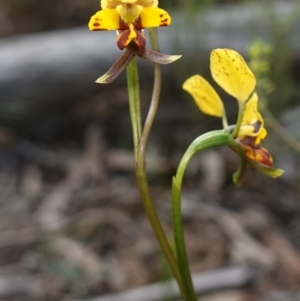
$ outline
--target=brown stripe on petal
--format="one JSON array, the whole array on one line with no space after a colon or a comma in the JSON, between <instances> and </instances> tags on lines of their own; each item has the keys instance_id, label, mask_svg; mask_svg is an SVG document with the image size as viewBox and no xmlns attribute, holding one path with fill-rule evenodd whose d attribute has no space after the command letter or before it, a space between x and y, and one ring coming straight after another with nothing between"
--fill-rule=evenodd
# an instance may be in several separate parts
<instances>
[{"instance_id":1,"label":"brown stripe on petal","mask_svg":"<svg viewBox=\"0 0 300 301\"><path fill-rule=\"evenodd\" d=\"M119 30L125 30L129 28L128 25L129 24L126 24L120 17L119 19Z\"/></svg>"},{"instance_id":2,"label":"brown stripe on petal","mask_svg":"<svg viewBox=\"0 0 300 301\"><path fill-rule=\"evenodd\" d=\"M97 18L97 21L99 22L95 22L91 25L94 27L90 29L93 31L104 31L108 29L104 28L101 28L101 23L98 21L102 21Z\"/></svg>"},{"instance_id":3,"label":"brown stripe on petal","mask_svg":"<svg viewBox=\"0 0 300 301\"><path fill-rule=\"evenodd\" d=\"M160 22L160 26L168 26L170 23L170 18L166 12L162 14L160 14L160 20L161 18Z\"/></svg>"},{"instance_id":4,"label":"brown stripe on petal","mask_svg":"<svg viewBox=\"0 0 300 301\"><path fill-rule=\"evenodd\" d=\"M143 29L141 17L139 16L135 23L134 24L135 28L139 30Z\"/></svg>"},{"instance_id":5,"label":"brown stripe on petal","mask_svg":"<svg viewBox=\"0 0 300 301\"><path fill-rule=\"evenodd\" d=\"M137 30L136 31L137 35L136 39L132 41L137 47L139 50L143 50L145 47L146 43L146 39L144 35L141 31Z\"/></svg>"},{"instance_id":6,"label":"brown stripe on petal","mask_svg":"<svg viewBox=\"0 0 300 301\"><path fill-rule=\"evenodd\" d=\"M248 158L252 160L262 164L270 167L273 166L273 160L268 150L262 147L252 147L254 148L245 149L245 153Z\"/></svg>"},{"instance_id":7,"label":"brown stripe on petal","mask_svg":"<svg viewBox=\"0 0 300 301\"><path fill-rule=\"evenodd\" d=\"M129 40L130 30L126 29L128 30L124 30L120 31L120 32L117 39L117 44L120 50L123 50L130 42Z\"/></svg>"},{"instance_id":8,"label":"brown stripe on petal","mask_svg":"<svg viewBox=\"0 0 300 301\"><path fill-rule=\"evenodd\" d=\"M254 147L255 145L255 143L256 137L246 136L238 141L242 142L241 143L245 145L250 147Z\"/></svg>"},{"instance_id":9,"label":"brown stripe on petal","mask_svg":"<svg viewBox=\"0 0 300 301\"><path fill-rule=\"evenodd\" d=\"M169 22L169 19L167 18L162 20L161 21L160 26L168 26L169 24L168 20Z\"/></svg>"},{"instance_id":10,"label":"brown stripe on petal","mask_svg":"<svg viewBox=\"0 0 300 301\"><path fill-rule=\"evenodd\" d=\"M145 49L146 41L144 34L139 30L135 30L137 29L135 27L131 25L131 26L128 30L120 31L117 41L117 43L118 47L122 50L131 44L132 45L128 48L133 48L137 51Z\"/></svg>"}]
</instances>

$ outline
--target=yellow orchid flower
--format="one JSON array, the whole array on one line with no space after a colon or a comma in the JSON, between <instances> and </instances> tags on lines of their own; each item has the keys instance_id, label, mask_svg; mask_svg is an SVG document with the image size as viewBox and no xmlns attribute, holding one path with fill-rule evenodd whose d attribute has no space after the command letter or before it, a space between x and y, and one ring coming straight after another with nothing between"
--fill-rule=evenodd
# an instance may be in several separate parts
<instances>
[{"instance_id":1,"label":"yellow orchid flower","mask_svg":"<svg viewBox=\"0 0 300 301\"><path fill-rule=\"evenodd\" d=\"M158 0L101 0L101 7L102 9L92 16L88 25L90 30L94 31L109 30L118 30L117 46L122 50L130 44L135 48L139 50L143 50L146 44L146 40L142 30L145 28L168 26L171 22L171 18L165 10L158 8Z\"/></svg>"},{"instance_id":2,"label":"yellow orchid flower","mask_svg":"<svg viewBox=\"0 0 300 301\"><path fill-rule=\"evenodd\" d=\"M271 156L267 150L259 145L265 138L268 133L264 127L264 121L261 114L258 111L257 105L258 103L258 96L255 92L247 103L246 102L245 109L243 115L241 124L236 140L240 142L245 151L246 157L251 160L269 166L273 166L273 160Z\"/></svg>"},{"instance_id":3,"label":"yellow orchid flower","mask_svg":"<svg viewBox=\"0 0 300 301\"><path fill-rule=\"evenodd\" d=\"M234 143L230 146L233 150L238 151L238 147L242 147L246 159L250 165L260 171L274 177L279 177L284 171L272 168L273 160L271 156L267 150L259 145L268 133L264 127L264 121L262 116L258 111L258 96L255 90L256 80L253 74L240 54L234 50L228 49L216 49L212 51L210 58L210 67L212 75L216 82L228 93L237 99L241 110L237 125L228 127L226 117L224 106L219 96L212 86L200 75L195 75L187 79L183 85L183 89L191 94L200 110L206 114L223 118L223 125L226 130L231 130L237 128L231 133Z\"/></svg>"},{"instance_id":4,"label":"yellow orchid flower","mask_svg":"<svg viewBox=\"0 0 300 301\"><path fill-rule=\"evenodd\" d=\"M217 83L229 94L237 99L240 103L245 103L255 88L256 82L255 76L253 74L240 54L234 50L228 49L216 49L212 51L210 58L210 65L212 76Z\"/></svg>"}]
</instances>

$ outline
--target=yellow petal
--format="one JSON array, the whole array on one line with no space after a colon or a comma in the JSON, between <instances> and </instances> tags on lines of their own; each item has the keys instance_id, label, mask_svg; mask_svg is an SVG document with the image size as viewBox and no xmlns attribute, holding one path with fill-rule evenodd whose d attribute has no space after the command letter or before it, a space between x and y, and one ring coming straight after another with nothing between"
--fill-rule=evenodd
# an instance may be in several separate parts
<instances>
[{"instance_id":1,"label":"yellow petal","mask_svg":"<svg viewBox=\"0 0 300 301\"><path fill-rule=\"evenodd\" d=\"M104 30L116 30L120 29L120 17L118 11L115 9L104 9L100 11L99 11L94 15L92 16L88 25L89 29L93 31Z\"/></svg>"},{"instance_id":2,"label":"yellow petal","mask_svg":"<svg viewBox=\"0 0 300 301\"><path fill-rule=\"evenodd\" d=\"M111 8L115 8L119 5L132 4L139 5L143 7L159 6L158 5L158 0L101 0L101 5L102 9Z\"/></svg>"},{"instance_id":3,"label":"yellow petal","mask_svg":"<svg viewBox=\"0 0 300 301\"><path fill-rule=\"evenodd\" d=\"M171 18L169 14L164 10L156 7L146 7L148 8L144 8L141 10L139 19L137 23L137 27L140 28L146 28L164 26L168 26L171 22Z\"/></svg>"},{"instance_id":4,"label":"yellow petal","mask_svg":"<svg viewBox=\"0 0 300 301\"><path fill-rule=\"evenodd\" d=\"M256 79L251 71L248 67L241 55L237 52L233 50L229 49L216 49L212 51L210 58L211 63L210 64L211 72L214 79L226 92L236 98L240 102L246 102L250 95L253 91L255 87L256 83Z\"/></svg>"},{"instance_id":5,"label":"yellow petal","mask_svg":"<svg viewBox=\"0 0 300 301\"><path fill-rule=\"evenodd\" d=\"M183 89L190 93L201 111L206 114L218 117L222 117L224 111L223 104L220 98L216 92L213 88L204 78L199 75L194 75L186 80L183 85Z\"/></svg>"},{"instance_id":6,"label":"yellow petal","mask_svg":"<svg viewBox=\"0 0 300 301\"><path fill-rule=\"evenodd\" d=\"M245 136L256 137L260 137L256 140L260 142L266 135L266 131L263 126L264 126L264 121L261 114L258 111L258 97L257 93L254 93L249 101L246 103L242 121L240 130L238 135L238 139L240 139ZM260 132L264 131L264 133Z\"/></svg>"},{"instance_id":7,"label":"yellow petal","mask_svg":"<svg viewBox=\"0 0 300 301\"><path fill-rule=\"evenodd\" d=\"M263 126L256 137L254 144L255 145L257 145L261 143L261 141L263 141L267 135L267 132L265 128Z\"/></svg>"}]
</instances>

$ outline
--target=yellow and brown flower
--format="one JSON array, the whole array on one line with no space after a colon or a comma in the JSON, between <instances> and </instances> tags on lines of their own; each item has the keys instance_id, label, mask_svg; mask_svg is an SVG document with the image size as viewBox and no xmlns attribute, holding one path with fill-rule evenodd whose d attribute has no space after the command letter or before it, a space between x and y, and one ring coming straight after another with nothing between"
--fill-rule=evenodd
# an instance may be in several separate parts
<instances>
[{"instance_id":1,"label":"yellow and brown flower","mask_svg":"<svg viewBox=\"0 0 300 301\"><path fill-rule=\"evenodd\" d=\"M195 75L187 79L183 85L183 89L191 94L201 111L212 116L221 117L225 120L224 125L225 130L231 131L232 141L229 146L239 154L241 148L243 152L243 158L246 159L250 166L272 177L279 177L283 172L282 170L273 168L273 160L268 150L259 145L265 138L267 134L262 116L258 110L258 94L254 91L256 84L256 80L253 74L240 54L234 50L228 49L216 49L212 51L210 58L210 66L212 75L215 81L229 94L237 99L240 108L237 125L228 127L227 124L225 111L223 103L216 91L204 78L199 75Z\"/></svg>"},{"instance_id":2,"label":"yellow and brown flower","mask_svg":"<svg viewBox=\"0 0 300 301\"><path fill-rule=\"evenodd\" d=\"M143 31L144 28L167 26L171 23L171 18L165 10L158 8L158 0L101 0L101 7L102 9L92 16L88 25L90 30L94 31L109 30L117 30L118 32L117 43L118 47L122 50L130 44L137 49L145 49L146 41Z\"/></svg>"}]
</instances>

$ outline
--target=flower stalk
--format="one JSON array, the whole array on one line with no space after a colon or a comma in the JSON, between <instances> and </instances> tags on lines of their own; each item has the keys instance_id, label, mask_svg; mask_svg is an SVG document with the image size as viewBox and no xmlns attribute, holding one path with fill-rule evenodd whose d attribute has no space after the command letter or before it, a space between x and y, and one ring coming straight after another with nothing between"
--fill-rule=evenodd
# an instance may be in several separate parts
<instances>
[{"instance_id":1,"label":"flower stalk","mask_svg":"<svg viewBox=\"0 0 300 301\"><path fill-rule=\"evenodd\" d=\"M137 159L137 152L141 135L141 123L140 98L139 85L137 65L135 57L129 64L126 69L127 73L127 82L129 102L129 106L132 128L133 135L134 151L135 159Z\"/></svg>"},{"instance_id":2,"label":"flower stalk","mask_svg":"<svg viewBox=\"0 0 300 301\"><path fill-rule=\"evenodd\" d=\"M156 212L154 204L149 189L146 171L146 160L145 155L147 143L150 132L156 113L159 101L161 85L161 72L159 66L155 64L154 83L153 93L149 112L142 132L141 121L140 98L139 89L138 72L135 58L133 61L128 65L127 70L128 93L129 97L130 114L133 132L135 163L135 167L137 182L140 193L145 210L150 223L171 271L179 286L182 295L184 295L184 289L181 283L181 278L176 259L167 239ZM151 36L153 41L154 47L158 47L156 33L152 32Z\"/></svg>"},{"instance_id":3,"label":"flower stalk","mask_svg":"<svg viewBox=\"0 0 300 301\"><path fill-rule=\"evenodd\" d=\"M178 167L175 178L173 176L172 187L172 215L174 236L178 266L182 280L182 284L185 289L185 294L186 300L193 301L197 301L198 299L197 295L194 289L189 264L186 248L181 210L181 189L184 173L191 158L200 151L213 147L230 143L231 137L227 131L222 130L220 131L215 131L207 133L194 140L183 156Z\"/></svg>"}]
</instances>

